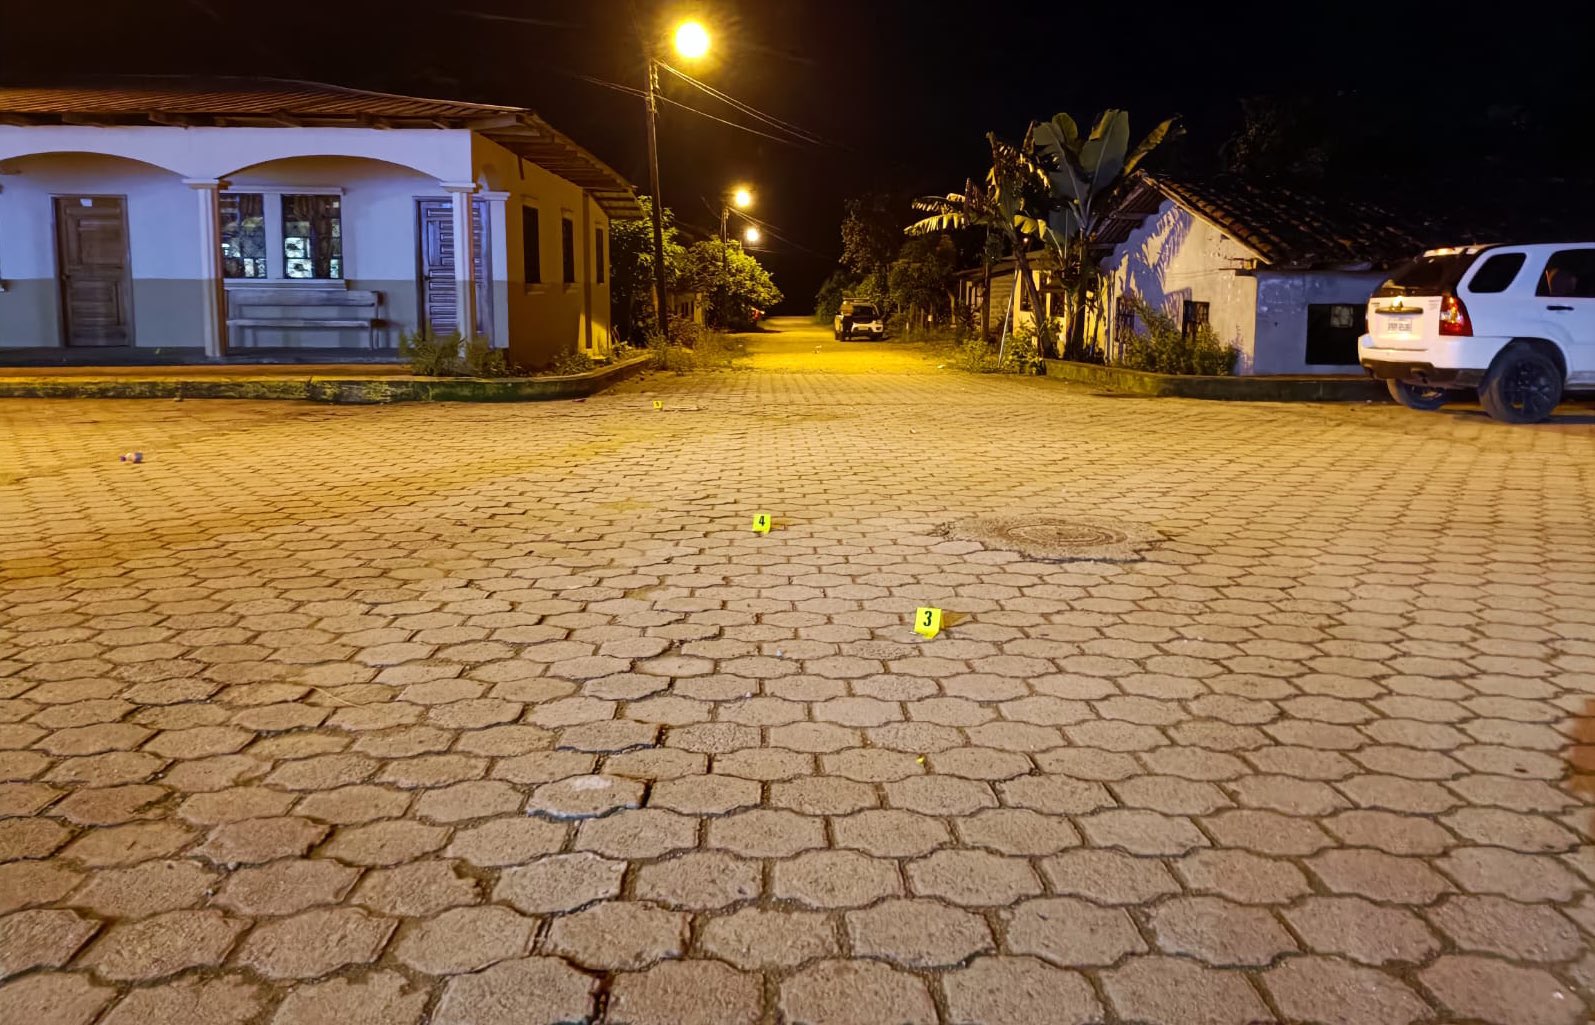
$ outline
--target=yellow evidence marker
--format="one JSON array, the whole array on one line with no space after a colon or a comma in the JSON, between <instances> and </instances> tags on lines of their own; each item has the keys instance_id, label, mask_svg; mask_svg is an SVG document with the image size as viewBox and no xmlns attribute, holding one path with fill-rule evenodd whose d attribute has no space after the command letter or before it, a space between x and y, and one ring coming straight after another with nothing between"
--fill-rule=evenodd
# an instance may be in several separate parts
<instances>
[{"instance_id":1,"label":"yellow evidence marker","mask_svg":"<svg viewBox=\"0 0 1595 1025\"><path fill-rule=\"evenodd\" d=\"M664 409L664 402L661 400L655 399L652 404L654 410L658 411Z\"/></svg>"},{"instance_id":2,"label":"yellow evidence marker","mask_svg":"<svg viewBox=\"0 0 1595 1025\"><path fill-rule=\"evenodd\" d=\"M921 607L916 610L914 624L914 632L930 640L938 635L942 626L943 613L941 609L930 607Z\"/></svg>"},{"instance_id":3,"label":"yellow evidence marker","mask_svg":"<svg viewBox=\"0 0 1595 1025\"><path fill-rule=\"evenodd\" d=\"M754 514L752 525L752 529L755 533L766 534L770 532L773 522L772 517L767 513L761 513Z\"/></svg>"}]
</instances>

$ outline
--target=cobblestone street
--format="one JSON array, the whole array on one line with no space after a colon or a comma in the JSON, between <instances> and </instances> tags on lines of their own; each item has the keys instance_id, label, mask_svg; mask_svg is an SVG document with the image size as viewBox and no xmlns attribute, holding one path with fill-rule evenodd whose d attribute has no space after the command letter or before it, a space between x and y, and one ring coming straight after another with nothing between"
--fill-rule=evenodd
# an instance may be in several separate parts
<instances>
[{"instance_id":1,"label":"cobblestone street","mask_svg":"<svg viewBox=\"0 0 1595 1025\"><path fill-rule=\"evenodd\" d=\"M1471 408L1426 415L1387 406L1261 405L1116 398L1049 382L943 371L907 346L848 349L814 340L849 372L817 372L780 352L739 371L637 380L581 403L332 407L287 402L0 402L0 991L5 1025L749 1025L1407 1023L1580 1024L1595 1001L1595 427L1582 409L1542 427L1503 427ZM1046 562L940 533L952 520L994 515L1064 515L1157 537L1138 562ZM928 641L909 622L917 605L941 606L950 625ZM758 511L776 518L768 537L748 529Z\"/></svg>"}]
</instances>

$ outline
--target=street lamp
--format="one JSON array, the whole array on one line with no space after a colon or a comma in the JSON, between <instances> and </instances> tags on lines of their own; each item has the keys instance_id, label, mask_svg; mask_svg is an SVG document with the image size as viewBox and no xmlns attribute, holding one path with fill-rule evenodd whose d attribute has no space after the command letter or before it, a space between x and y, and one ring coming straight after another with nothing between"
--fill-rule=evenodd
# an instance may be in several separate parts
<instances>
[{"instance_id":1,"label":"street lamp","mask_svg":"<svg viewBox=\"0 0 1595 1025\"><path fill-rule=\"evenodd\" d=\"M659 84L659 59L654 48L650 47L647 57L648 86L646 110L647 116L647 135L653 221L656 306L657 318L660 332L668 340L667 274L665 263L662 214L663 207L660 183L657 137L657 119ZM674 34L674 45L677 53L685 59L694 60L704 57L710 48L710 35L700 22L687 21L678 25Z\"/></svg>"},{"instance_id":2,"label":"street lamp","mask_svg":"<svg viewBox=\"0 0 1595 1025\"><path fill-rule=\"evenodd\" d=\"M756 244L762 239L762 234L758 227L750 225L744 230L744 239L747 244Z\"/></svg>"},{"instance_id":3,"label":"street lamp","mask_svg":"<svg viewBox=\"0 0 1595 1025\"><path fill-rule=\"evenodd\" d=\"M689 59L699 59L707 54L710 42L709 34L702 24L695 21L685 21L678 26L674 38L675 48L680 55Z\"/></svg>"},{"instance_id":4,"label":"street lamp","mask_svg":"<svg viewBox=\"0 0 1595 1025\"><path fill-rule=\"evenodd\" d=\"M722 270L720 312L722 321L725 317L729 290L728 245L728 222L730 214L730 207L733 203L737 208L745 210L753 205L754 197L750 188L744 185L735 187L730 194L730 203L723 202L720 221L720 239L722 246ZM756 235L757 229L750 226L748 230ZM749 241L756 240L749 237Z\"/></svg>"}]
</instances>

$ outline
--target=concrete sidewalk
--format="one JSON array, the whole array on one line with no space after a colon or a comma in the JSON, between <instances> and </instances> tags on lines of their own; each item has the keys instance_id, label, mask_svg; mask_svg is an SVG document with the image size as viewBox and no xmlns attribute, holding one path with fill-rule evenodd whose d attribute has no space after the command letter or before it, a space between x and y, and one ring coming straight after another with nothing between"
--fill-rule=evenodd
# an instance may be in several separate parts
<instances>
[{"instance_id":1,"label":"concrete sidewalk","mask_svg":"<svg viewBox=\"0 0 1595 1025\"><path fill-rule=\"evenodd\" d=\"M183 398L271 399L363 404L417 401L491 402L496 401L543 401L589 396L645 368L647 357L638 357L580 374L539 377L491 378L434 378L413 376L405 364L354 364L320 365L288 364L112 367L22 367L0 369L0 398Z\"/></svg>"}]
</instances>

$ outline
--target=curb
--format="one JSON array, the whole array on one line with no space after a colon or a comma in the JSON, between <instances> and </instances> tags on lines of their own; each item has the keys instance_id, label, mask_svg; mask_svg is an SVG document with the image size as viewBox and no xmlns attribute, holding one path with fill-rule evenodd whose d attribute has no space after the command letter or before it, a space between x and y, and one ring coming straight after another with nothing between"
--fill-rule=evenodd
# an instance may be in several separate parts
<instances>
[{"instance_id":1,"label":"curb","mask_svg":"<svg viewBox=\"0 0 1595 1025\"><path fill-rule=\"evenodd\" d=\"M156 399L160 398L290 400L343 404L382 404L400 402L512 402L545 401L588 397L644 369L650 358L645 355L576 375L530 378L308 377L162 378L0 377L0 398Z\"/></svg>"},{"instance_id":2,"label":"curb","mask_svg":"<svg viewBox=\"0 0 1595 1025\"><path fill-rule=\"evenodd\" d=\"M1383 382L1360 376L1191 376L1163 374L1061 360L1043 360L1046 377L1147 397L1175 397L1227 401L1278 402L1389 402L1389 393Z\"/></svg>"}]
</instances>

